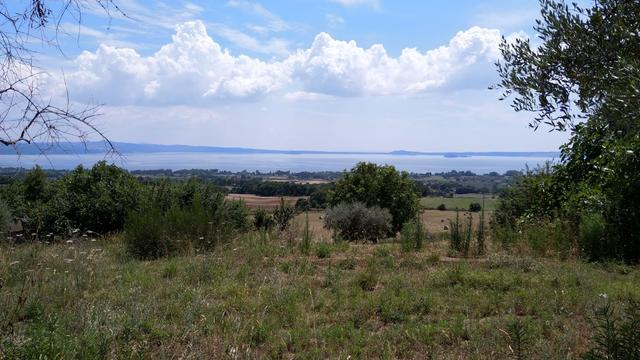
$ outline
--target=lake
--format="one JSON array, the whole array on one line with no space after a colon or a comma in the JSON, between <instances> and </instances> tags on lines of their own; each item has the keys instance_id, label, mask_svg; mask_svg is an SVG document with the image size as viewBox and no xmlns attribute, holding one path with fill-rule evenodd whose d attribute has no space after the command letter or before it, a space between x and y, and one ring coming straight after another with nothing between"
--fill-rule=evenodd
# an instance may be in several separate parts
<instances>
[{"instance_id":1,"label":"lake","mask_svg":"<svg viewBox=\"0 0 640 360\"><path fill-rule=\"evenodd\" d=\"M237 172L244 170L266 172L281 170L294 172L311 171L340 171L352 168L358 161L367 161L382 164L394 165L397 169L416 173L457 171L471 171L478 174L493 172L503 173L509 170L523 170L527 165L531 168L554 159L546 157L486 156L458 157L446 157L438 155L402 155L380 154L238 154L212 153L166 153L129 153L120 158L106 158L101 154L66 155L50 155L46 157L38 155L0 155L0 167L19 167L30 168L37 164L44 168L71 169L80 164L89 167L101 159L131 170L166 169L176 170L185 169L214 169Z\"/></svg>"}]
</instances>

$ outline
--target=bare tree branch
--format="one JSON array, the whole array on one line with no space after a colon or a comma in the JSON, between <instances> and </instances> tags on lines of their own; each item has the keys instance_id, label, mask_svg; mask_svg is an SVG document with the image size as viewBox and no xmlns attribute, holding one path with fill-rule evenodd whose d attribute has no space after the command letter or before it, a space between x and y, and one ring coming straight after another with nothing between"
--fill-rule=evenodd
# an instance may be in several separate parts
<instances>
[{"instance_id":1,"label":"bare tree branch","mask_svg":"<svg viewBox=\"0 0 640 360\"><path fill-rule=\"evenodd\" d=\"M36 40L59 51L58 36L64 18L71 17L81 24L83 11L89 6L97 4L109 17L113 12L127 16L113 0L65 0L55 11L50 5L50 0L30 0L22 3L23 8L11 9L17 5L4 0L0 0L0 144L16 148L20 143L35 144L44 151L63 142L79 141L85 144L92 137L101 139L105 144L107 153L117 153L112 143L94 121L99 115L100 106L86 105L76 109L71 100L65 83L65 99L45 95L41 88L44 79L49 74L44 70L38 69L35 63L36 53L28 45Z\"/></svg>"}]
</instances>

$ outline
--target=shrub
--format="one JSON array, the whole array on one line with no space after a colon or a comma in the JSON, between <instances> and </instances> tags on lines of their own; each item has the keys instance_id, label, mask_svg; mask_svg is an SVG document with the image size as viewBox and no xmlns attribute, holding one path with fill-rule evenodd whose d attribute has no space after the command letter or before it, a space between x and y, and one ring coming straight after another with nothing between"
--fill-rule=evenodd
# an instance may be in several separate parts
<instances>
[{"instance_id":1,"label":"shrub","mask_svg":"<svg viewBox=\"0 0 640 360\"><path fill-rule=\"evenodd\" d=\"M319 243L316 247L316 256L321 259L327 258L330 257L331 253L331 248L329 244L323 243Z\"/></svg>"},{"instance_id":2,"label":"shrub","mask_svg":"<svg viewBox=\"0 0 640 360\"><path fill-rule=\"evenodd\" d=\"M127 221L125 228L125 237L124 237L128 252L136 258L147 260L175 255L184 249L179 246L180 243L174 238L169 236L166 230L165 216L163 215L158 207L149 206L136 212L131 213Z\"/></svg>"},{"instance_id":3,"label":"shrub","mask_svg":"<svg viewBox=\"0 0 640 360\"><path fill-rule=\"evenodd\" d=\"M246 231L250 229L250 212L246 204L242 201L225 201L224 205L225 209L225 217L229 224L234 230L242 232Z\"/></svg>"},{"instance_id":4,"label":"shrub","mask_svg":"<svg viewBox=\"0 0 640 360\"><path fill-rule=\"evenodd\" d=\"M401 232L401 246L404 251L411 251L418 250L422 248L423 244L426 234L420 219L415 219L411 221L406 223L405 223Z\"/></svg>"},{"instance_id":5,"label":"shrub","mask_svg":"<svg viewBox=\"0 0 640 360\"><path fill-rule=\"evenodd\" d=\"M579 243L582 253L590 260L598 260L609 255L610 250L607 245L607 236L608 236L605 222L601 215L597 214L587 214L582 217L579 226Z\"/></svg>"},{"instance_id":6,"label":"shrub","mask_svg":"<svg viewBox=\"0 0 640 360\"><path fill-rule=\"evenodd\" d=\"M295 210L299 212L305 212L311 209L311 206L309 200L305 198L301 198L297 200L295 206Z\"/></svg>"},{"instance_id":7,"label":"shrub","mask_svg":"<svg viewBox=\"0 0 640 360\"><path fill-rule=\"evenodd\" d=\"M605 304L596 310L594 322L594 345L591 350L584 355L582 359L589 360L603 360L608 359L615 360L640 359L640 332L637 331L640 327L640 303L637 299L629 298L622 312L622 315L617 314L616 309L605 299Z\"/></svg>"},{"instance_id":8,"label":"shrub","mask_svg":"<svg viewBox=\"0 0 640 360\"><path fill-rule=\"evenodd\" d=\"M308 214L309 213L305 214L305 225L301 243L300 245L300 249L303 254L308 255L310 251L311 247L312 235L310 231Z\"/></svg>"},{"instance_id":9,"label":"shrub","mask_svg":"<svg viewBox=\"0 0 640 360\"><path fill-rule=\"evenodd\" d=\"M287 229L291 220L294 216L295 212L294 208L289 205L285 203L284 198L281 198L279 206L275 210L273 214L273 218L279 230L283 231Z\"/></svg>"},{"instance_id":10,"label":"shrub","mask_svg":"<svg viewBox=\"0 0 640 360\"><path fill-rule=\"evenodd\" d=\"M254 216L254 228L257 230L267 231L271 230L274 225L274 221L272 217L266 210L260 208L255 211Z\"/></svg>"},{"instance_id":11,"label":"shrub","mask_svg":"<svg viewBox=\"0 0 640 360\"><path fill-rule=\"evenodd\" d=\"M367 291L373 291L377 285L378 281L378 277L376 271L369 269L365 271L359 272L356 276L355 280L357 284L362 290Z\"/></svg>"},{"instance_id":12,"label":"shrub","mask_svg":"<svg viewBox=\"0 0 640 360\"><path fill-rule=\"evenodd\" d=\"M437 206L437 210L442 211L443 211L447 210L446 205L443 203Z\"/></svg>"},{"instance_id":13,"label":"shrub","mask_svg":"<svg viewBox=\"0 0 640 360\"><path fill-rule=\"evenodd\" d=\"M480 203L473 203L469 204L469 211L472 212L479 212L482 208L482 207Z\"/></svg>"},{"instance_id":14,"label":"shrub","mask_svg":"<svg viewBox=\"0 0 640 360\"><path fill-rule=\"evenodd\" d=\"M9 227L11 223L12 219L12 215L10 210L7 204L1 199L0 200L0 236L5 233L9 231ZM0 237L0 241L4 240Z\"/></svg>"},{"instance_id":15,"label":"shrub","mask_svg":"<svg viewBox=\"0 0 640 360\"><path fill-rule=\"evenodd\" d=\"M137 258L144 259L153 259L180 254L190 250L193 246L198 250L207 250L212 248L217 244L228 240L234 231L244 231L246 227L246 215L248 211L242 202L225 202L223 196L213 196L203 200L203 193L196 192L187 202L181 197L173 197L169 206L165 209L157 200L163 199L164 195L151 194L139 209L130 213L125 226L125 242L130 253Z\"/></svg>"},{"instance_id":16,"label":"shrub","mask_svg":"<svg viewBox=\"0 0 640 360\"><path fill-rule=\"evenodd\" d=\"M460 218L460 213L456 208L456 216L454 220L450 220L449 232L450 238L450 249L454 252L466 256L468 255L471 239L473 235L472 226L472 218L470 213L462 222Z\"/></svg>"},{"instance_id":17,"label":"shrub","mask_svg":"<svg viewBox=\"0 0 640 360\"><path fill-rule=\"evenodd\" d=\"M351 171L344 174L343 178L336 182L334 189L330 191L330 205L335 206L341 203L361 203L368 207L376 207L387 209L391 217L391 226L390 231L394 233L400 231L404 223L416 217L420 209L419 197L414 182L406 172L399 172L392 166L379 166L375 164L360 162Z\"/></svg>"},{"instance_id":18,"label":"shrub","mask_svg":"<svg viewBox=\"0 0 640 360\"><path fill-rule=\"evenodd\" d=\"M367 208L363 203L355 203L347 204L343 203L327 210L325 216L324 220L326 228L333 230L342 238L349 241L366 240L375 242L388 234L390 228L391 216L387 210L376 207Z\"/></svg>"}]
</instances>

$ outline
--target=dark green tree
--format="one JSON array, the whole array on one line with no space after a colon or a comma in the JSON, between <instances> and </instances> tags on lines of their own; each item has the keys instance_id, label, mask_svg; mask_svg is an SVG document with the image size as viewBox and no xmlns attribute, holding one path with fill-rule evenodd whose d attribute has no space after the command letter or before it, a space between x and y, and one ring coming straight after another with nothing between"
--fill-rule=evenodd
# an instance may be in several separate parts
<instances>
[{"instance_id":1,"label":"dark green tree","mask_svg":"<svg viewBox=\"0 0 640 360\"><path fill-rule=\"evenodd\" d=\"M47 187L47 175L44 171L40 166L36 165L33 169L26 174L23 184L23 192L25 200L32 202L33 201L37 201L43 199L45 195Z\"/></svg>"},{"instance_id":2,"label":"dark green tree","mask_svg":"<svg viewBox=\"0 0 640 360\"><path fill-rule=\"evenodd\" d=\"M536 114L529 125L536 130L542 125L552 131L572 131L570 142L561 147L561 161L550 177L560 191L548 193L558 205L555 210L566 215L573 224L579 223L582 217L597 213L605 219L609 234L607 248L610 252L602 257L621 257L630 261L640 260L640 193L636 190L640 180L640 60L640 35L640 2L625 0L596 0L591 7L582 7L576 4L568 5L563 1L541 0L541 18L535 27L539 40L535 47L528 38L511 42L503 41L501 48L503 59L497 65L501 80L497 87L503 91L503 98L511 98L515 111L528 111Z\"/></svg>"},{"instance_id":3,"label":"dark green tree","mask_svg":"<svg viewBox=\"0 0 640 360\"><path fill-rule=\"evenodd\" d=\"M420 210L419 198L414 181L410 179L408 173L396 171L395 167L389 165L381 166L372 163L360 162L350 171L345 173L342 179L336 182L335 188L329 191L330 203L333 206L343 203L362 203L369 207L376 206L388 210L392 217L392 232L395 233L401 230L404 223L415 218Z\"/></svg>"}]
</instances>

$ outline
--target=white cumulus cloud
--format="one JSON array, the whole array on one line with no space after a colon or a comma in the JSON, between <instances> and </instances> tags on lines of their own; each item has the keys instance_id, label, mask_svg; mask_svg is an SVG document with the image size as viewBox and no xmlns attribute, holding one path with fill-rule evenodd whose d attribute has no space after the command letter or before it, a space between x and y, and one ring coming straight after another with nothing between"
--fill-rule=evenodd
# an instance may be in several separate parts
<instances>
[{"instance_id":1,"label":"white cumulus cloud","mask_svg":"<svg viewBox=\"0 0 640 360\"><path fill-rule=\"evenodd\" d=\"M75 68L67 72L66 79L72 94L82 94L109 104L203 105L219 99L240 98L253 98L275 93L289 100L321 99L325 96L370 96L414 94L444 88L468 88L487 87L495 76L494 63L499 57L500 31L476 27L458 33L444 46L423 52L413 48L404 49L398 56L391 56L380 43L364 49L354 41L336 40L326 33L318 34L309 48L295 51L278 60L265 61L245 55L233 56L209 36L203 23L199 21L190 21L177 26L171 42L149 56L142 56L134 49L102 45L94 52L85 51L75 61Z\"/></svg>"}]
</instances>

